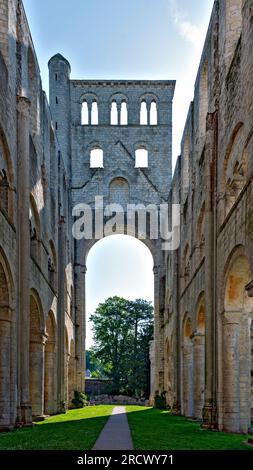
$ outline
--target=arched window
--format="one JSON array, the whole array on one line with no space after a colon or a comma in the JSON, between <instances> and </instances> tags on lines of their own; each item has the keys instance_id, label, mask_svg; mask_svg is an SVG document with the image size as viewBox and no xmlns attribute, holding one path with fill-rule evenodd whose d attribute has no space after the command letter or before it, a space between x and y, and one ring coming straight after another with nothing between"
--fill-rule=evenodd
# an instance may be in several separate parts
<instances>
[{"instance_id":1,"label":"arched window","mask_svg":"<svg viewBox=\"0 0 253 470\"><path fill-rule=\"evenodd\" d=\"M157 103L154 101L152 101L150 111L150 124L153 125L157 125L158 121L157 112Z\"/></svg>"},{"instance_id":2,"label":"arched window","mask_svg":"<svg viewBox=\"0 0 253 470\"><path fill-rule=\"evenodd\" d=\"M90 168L103 168L103 151L101 148L97 147L93 149L92 149L90 153Z\"/></svg>"},{"instance_id":3,"label":"arched window","mask_svg":"<svg viewBox=\"0 0 253 470\"><path fill-rule=\"evenodd\" d=\"M96 101L93 101L92 105L91 116L91 124L94 125L98 125L98 105Z\"/></svg>"},{"instance_id":4,"label":"arched window","mask_svg":"<svg viewBox=\"0 0 253 470\"><path fill-rule=\"evenodd\" d=\"M111 125L118 125L118 118L117 105L116 101L112 101L111 106L111 117L110 122L111 120Z\"/></svg>"},{"instance_id":5,"label":"arched window","mask_svg":"<svg viewBox=\"0 0 253 470\"><path fill-rule=\"evenodd\" d=\"M146 125L148 124L148 120L147 105L146 101L142 101L140 111L140 124L142 125Z\"/></svg>"},{"instance_id":6,"label":"arched window","mask_svg":"<svg viewBox=\"0 0 253 470\"><path fill-rule=\"evenodd\" d=\"M128 112L127 105L126 101L123 101L121 104L121 125L127 125L128 123Z\"/></svg>"},{"instance_id":7,"label":"arched window","mask_svg":"<svg viewBox=\"0 0 253 470\"><path fill-rule=\"evenodd\" d=\"M135 154L135 167L138 168L148 168L148 153L147 149L143 148L138 148L140 149L136 149Z\"/></svg>"},{"instance_id":8,"label":"arched window","mask_svg":"<svg viewBox=\"0 0 253 470\"><path fill-rule=\"evenodd\" d=\"M87 101L84 101L82 104L81 120L81 124L84 125L88 125L89 123L89 118L88 105Z\"/></svg>"}]
</instances>

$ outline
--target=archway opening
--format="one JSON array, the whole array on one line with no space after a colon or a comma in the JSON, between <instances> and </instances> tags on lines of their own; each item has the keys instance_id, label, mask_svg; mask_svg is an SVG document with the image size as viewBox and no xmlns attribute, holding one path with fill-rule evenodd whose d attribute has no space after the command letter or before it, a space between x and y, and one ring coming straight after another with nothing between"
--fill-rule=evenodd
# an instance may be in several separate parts
<instances>
[{"instance_id":1,"label":"archway opening","mask_svg":"<svg viewBox=\"0 0 253 470\"><path fill-rule=\"evenodd\" d=\"M93 326L89 319L91 315L95 312L99 304L103 303L108 299L116 296L127 300L134 301L137 299L142 299L153 303L154 299L154 292L153 257L148 247L142 242L130 236L124 235L111 235L99 241L93 245L88 254L86 265L87 265L86 284L86 312L87 316L86 331L86 350L89 351L94 348L94 341L92 328ZM150 391L150 375L149 350L147 359L148 365L145 371L147 379L148 389L144 393L148 395ZM89 370L87 375L97 371ZM100 371L100 376L105 373Z\"/></svg>"},{"instance_id":2,"label":"archway opening","mask_svg":"<svg viewBox=\"0 0 253 470\"><path fill-rule=\"evenodd\" d=\"M252 277L247 257L245 256L243 247L239 247L237 251L233 254L226 274L225 292L222 335L223 339L223 367L222 371L223 379L223 427L225 431L247 433L251 428L251 375L252 365L251 336L251 330L253 306L253 298L249 296L247 290Z\"/></svg>"}]
</instances>

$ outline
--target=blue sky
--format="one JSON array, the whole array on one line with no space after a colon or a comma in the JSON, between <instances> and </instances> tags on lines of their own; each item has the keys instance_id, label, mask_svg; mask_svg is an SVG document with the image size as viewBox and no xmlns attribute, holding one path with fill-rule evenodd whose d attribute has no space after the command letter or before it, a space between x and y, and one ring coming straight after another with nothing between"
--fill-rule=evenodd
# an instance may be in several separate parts
<instances>
[{"instance_id":1,"label":"blue sky","mask_svg":"<svg viewBox=\"0 0 253 470\"><path fill-rule=\"evenodd\" d=\"M176 79L177 83L174 101L173 120L173 166L180 151L180 143L190 102L193 97L195 79L214 0L45 0L23 0L40 66L44 90L48 93L48 73L47 64L50 57L59 51L70 61L72 69L72 78L95 79L101 78L122 79ZM88 258L87 312L92 312L98 303L111 295L116 294L131 298L138 297L152 298L153 290L152 260L144 245L140 242L130 238L119 236L100 241L92 249ZM89 346L91 343L91 333L88 327L87 336Z\"/></svg>"}]
</instances>

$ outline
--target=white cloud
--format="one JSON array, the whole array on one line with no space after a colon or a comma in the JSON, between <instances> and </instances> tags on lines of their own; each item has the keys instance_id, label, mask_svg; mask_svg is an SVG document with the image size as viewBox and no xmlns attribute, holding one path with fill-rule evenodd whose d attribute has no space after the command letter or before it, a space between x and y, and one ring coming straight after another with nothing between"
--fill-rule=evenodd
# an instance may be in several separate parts
<instances>
[{"instance_id":1,"label":"white cloud","mask_svg":"<svg viewBox=\"0 0 253 470\"><path fill-rule=\"evenodd\" d=\"M179 34L188 42L192 44L198 51L203 48L203 42L206 32L205 26L203 25L199 26L191 22L188 17L187 14L182 11L176 4L175 0L169 0L170 14L173 22L177 29Z\"/></svg>"}]
</instances>

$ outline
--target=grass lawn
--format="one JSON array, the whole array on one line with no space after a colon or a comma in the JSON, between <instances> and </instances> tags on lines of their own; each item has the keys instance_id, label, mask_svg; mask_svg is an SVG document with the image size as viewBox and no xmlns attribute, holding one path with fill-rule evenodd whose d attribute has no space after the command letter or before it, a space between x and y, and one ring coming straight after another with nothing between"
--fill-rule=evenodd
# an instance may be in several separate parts
<instances>
[{"instance_id":1,"label":"grass lawn","mask_svg":"<svg viewBox=\"0 0 253 470\"><path fill-rule=\"evenodd\" d=\"M145 408L133 406L127 406L128 420L131 431L134 447L137 450L249 450L249 447L243 444L242 441L247 441L248 437L244 435L234 435L223 433L202 430L199 424L191 422L181 417L171 416L169 412L150 408Z\"/></svg>"},{"instance_id":2,"label":"grass lawn","mask_svg":"<svg viewBox=\"0 0 253 470\"><path fill-rule=\"evenodd\" d=\"M51 417L42 422L37 424L33 427L20 429L13 432L0 434L0 450L90 450L93 446L96 440L103 428L112 411L113 406L93 406L81 409L68 411L67 413Z\"/></svg>"}]
</instances>

